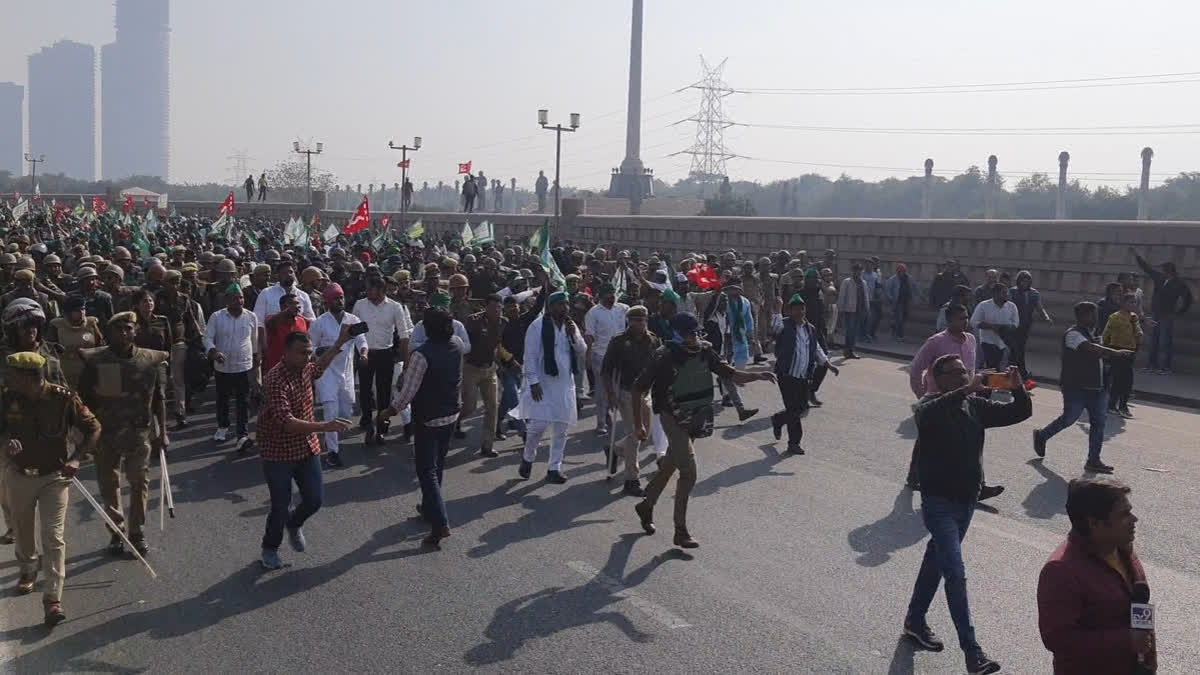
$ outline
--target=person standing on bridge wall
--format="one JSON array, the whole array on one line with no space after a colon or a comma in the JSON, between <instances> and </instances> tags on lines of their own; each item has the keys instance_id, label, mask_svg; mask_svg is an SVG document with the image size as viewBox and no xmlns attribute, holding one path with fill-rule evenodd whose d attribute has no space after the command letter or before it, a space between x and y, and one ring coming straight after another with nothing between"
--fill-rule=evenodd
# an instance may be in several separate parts
<instances>
[{"instance_id":1,"label":"person standing on bridge wall","mask_svg":"<svg viewBox=\"0 0 1200 675\"><path fill-rule=\"evenodd\" d=\"M266 201L268 190L267 176L265 170L260 176L258 180L258 195L259 201Z\"/></svg>"},{"instance_id":2,"label":"person standing on bridge wall","mask_svg":"<svg viewBox=\"0 0 1200 675\"><path fill-rule=\"evenodd\" d=\"M535 182L535 192L538 204L537 213L544 213L546 208L546 201L548 189L548 180L544 174L544 171L539 171L539 175Z\"/></svg>"},{"instance_id":3,"label":"person standing on bridge wall","mask_svg":"<svg viewBox=\"0 0 1200 675\"><path fill-rule=\"evenodd\" d=\"M472 213L474 210L475 201L477 193L477 187L472 177L468 174L464 179L462 186L463 210L467 213Z\"/></svg>"},{"instance_id":4,"label":"person standing on bridge wall","mask_svg":"<svg viewBox=\"0 0 1200 675\"><path fill-rule=\"evenodd\" d=\"M977 640L969 608L962 545L973 515L983 480L982 455L986 429L1017 424L1032 416L1031 400L1015 367L1008 369L1007 387L1014 397L1007 403L999 403L977 395L990 391L984 384L984 374L972 375L959 354L947 354L938 358L930 369L940 393L927 395L918 403L915 414L920 450L918 461L922 518L931 535L914 587L904 623L903 634L925 650L942 652L944 644L926 623L926 616L940 582L944 581L947 602L969 674L986 675L1000 671L1000 664L988 657Z\"/></svg>"},{"instance_id":5,"label":"person standing on bridge wall","mask_svg":"<svg viewBox=\"0 0 1200 675\"><path fill-rule=\"evenodd\" d=\"M247 202L253 202L255 190L255 181L253 176L251 173L247 178L243 185L247 196Z\"/></svg>"}]
</instances>

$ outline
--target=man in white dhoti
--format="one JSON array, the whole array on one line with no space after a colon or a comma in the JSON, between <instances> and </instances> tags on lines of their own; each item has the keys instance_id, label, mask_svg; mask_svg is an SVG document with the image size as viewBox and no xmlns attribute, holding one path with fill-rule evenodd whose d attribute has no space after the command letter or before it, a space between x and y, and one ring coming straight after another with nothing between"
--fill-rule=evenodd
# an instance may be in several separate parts
<instances>
[{"instance_id":1,"label":"man in white dhoti","mask_svg":"<svg viewBox=\"0 0 1200 675\"><path fill-rule=\"evenodd\" d=\"M578 414L575 398L575 378L584 376L579 369L576 355L587 350L581 330L568 318L567 294L560 291L549 295L544 314L532 322L525 336L524 372L525 388L521 391L520 406L528 423L523 459L519 471L522 478L529 478L541 438L548 428L551 432L547 481L560 484L567 481L561 470L568 428L578 422Z\"/></svg>"},{"instance_id":2,"label":"man in white dhoti","mask_svg":"<svg viewBox=\"0 0 1200 675\"><path fill-rule=\"evenodd\" d=\"M354 378L352 362L355 351L364 359L368 348L364 335L360 335L341 348L341 353L332 360L315 384L316 399L321 405L321 421L326 422L339 418L349 419L353 415L354 393ZM322 295L328 311L323 314L310 326L309 333L316 353L320 355L337 343L342 325L349 325L361 323L359 318L345 311L345 301L343 289L336 283L329 283ZM326 452L323 462L327 468L342 468L344 464L339 453L339 431L329 431L324 433Z\"/></svg>"}]
</instances>

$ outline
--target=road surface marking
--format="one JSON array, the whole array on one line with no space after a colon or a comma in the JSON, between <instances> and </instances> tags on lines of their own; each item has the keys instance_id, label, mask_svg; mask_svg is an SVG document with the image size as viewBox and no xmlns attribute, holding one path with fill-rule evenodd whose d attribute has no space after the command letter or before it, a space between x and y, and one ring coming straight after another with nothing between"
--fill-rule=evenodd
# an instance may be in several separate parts
<instances>
[{"instance_id":1,"label":"road surface marking","mask_svg":"<svg viewBox=\"0 0 1200 675\"><path fill-rule=\"evenodd\" d=\"M663 607L643 598L627 587L621 582L602 572L586 562L580 561L571 561L566 565L590 580L595 582L616 596L624 599L652 619L670 629L686 628L691 626L687 622Z\"/></svg>"}]
</instances>

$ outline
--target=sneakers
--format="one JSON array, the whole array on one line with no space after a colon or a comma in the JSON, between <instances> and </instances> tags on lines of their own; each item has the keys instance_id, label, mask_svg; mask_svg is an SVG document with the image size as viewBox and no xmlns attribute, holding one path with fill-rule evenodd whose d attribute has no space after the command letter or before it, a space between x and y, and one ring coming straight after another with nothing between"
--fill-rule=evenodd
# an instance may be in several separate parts
<instances>
[{"instance_id":1,"label":"sneakers","mask_svg":"<svg viewBox=\"0 0 1200 675\"><path fill-rule=\"evenodd\" d=\"M1109 405L1106 410L1107 414L1115 416L1120 415L1118 410L1115 406Z\"/></svg>"},{"instance_id":2,"label":"sneakers","mask_svg":"<svg viewBox=\"0 0 1200 675\"><path fill-rule=\"evenodd\" d=\"M810 394L809 399L809 405L812 407L820 407L824 404L816 396L815 394Z\"/></svg>"},{"instance_id":3,"label":"sneakers","mask_svg":"<svg viewBox=\"0 0 1200 675\"><path fill-rule=\"evenodd\" d=\"M1127 406L1123 406L1118 409L1120 416L1126 419L1132 419L1133 415L1130 410Z\"/></svg>"},{"instance_id":4,"label":"sneakers","mask_svg":"<svg viewBox=\"0 0 1200 675\"><path fill-rule=\"evenodd\" d=\"M530 478L532 467L532 463L527 461L522 460L518 472L522 479L526 479Z\"/></svg>"},{"instance_id":5,"label":"sneakers","mask_svg":"<svg viewBox=\"0 0 1200 675\"><path fill-rule=\"evenodd\" d=\"M607 427L600 427L595 430L595 435L600 436L604 436L608 435L609 431Z\"/></svg>"},{"instance_id":6,"label":"sneakers","mask_svg":"<svg viewBox=\"0 0 1200 675\"><path fill-rule=\"evenodd\" d=\"M16 588L17 595L25 595L30 593L33 591L37 576L37 570L27 574L20 574Z\"/></svg>"},{"instance_id":7,"label":"sneakers","mask_svg":"<svg viewBox=\"0 0 1200 675\"><path fill-rule=\"evenodd\" d=\"M754 358L752 363L755 365L759 365L767 362L768 358L764 355L759 356Z\"/></svg>"},{"instance_id":8,"label":"sneakers","mask_svg":"<svg viewBox=\"0 0 1200 675\"><path fill-rule=\"evenodd\" d=\"M496 429L494 436L494 441L505 441L507 438L507 436L502 429Z\"/></svg>"},{"instance_id":9,"label":"sneakers","mask_svg":"<svg viewBox=\"0 0 1200 675\"><path fill-rule=\"evenodd\" d=\"M741 409L738 413L739 422L743 422L759 413L759 409L755 408L753 409Z\"/></svg>"},{"instance_id":10,"label":"sneakers","mask_svg":"<svg viewBox=\"0 0 1200 675\"><path fill-rule=\"evenodd\" d=\"M289 542L292 549L297 552L304 552L306 549L306 539L301 527L292 528L288 526L287 530Z\"/></svg>"},{"instance_id":11,"label":"sneakers","mask_svg":"<svg viewBox=\"0 0 1200 675\"><path fill-rule=\"evenodd\" d=\"M181 414L176 414L176 430L181 430L187 427L189 423L185 415Z\"/></svg>"},{"instance_id":12,"label":"sneakers","mask_svg":"<svg viewBox=\"0 0 1200 675\"><path fill-rule=\"evenodd\" d=\"M260 563L265 569L272 570L276 570L282 568L283 564L276 550L263 548Z\"/></svg>"},{"instance_id":13,"label":"sneakers","mask_svg":"<svg viewBox=\"0 0 1200 675\"><path fill-rule=\"evenodd\" d=\"M789 445L787 451L790 454L800 456L806 453L800 445Z\"/></svg>"},{"instance_id":14,"label":"sneakers","mask_svg":"<svg viewBox=\"0 0 1200 675\"><path fill-rule=\"evenodd\" d=\"M966 664L969 675L989 675L1000 671L1001 667L999 663L989 658L983 651L978 651L966 656Z\"/></svg>"},{"instance_id":15,"label":"sneakers","mask_svg":"<svg viewBox=\"0 0 1200 675\"><path fill-rule=\"evenodd\" d=\"M499 457L499 453L491 447L484 447L480 449L479 454L484 457L490 458L494 458Z\"/></svg>"},{"instance_id":16,"label":"sneakers","mask_svg":"<svg viewBox=\"0 0 1200 675\"><path fill-rule=\"evenodd\" d=\"M118 556L123 556L125 553L125 547L124 542L120 536L115 534L112 534L106 550L109 555Z\"/></svg>"},{"instance_id":17,"label":"sneakers","mask_svg":"<svg viewBox=\"0 0 1200 675\"><path fill-rule=\"evenodd\" d=\"M623 494L627 496L640 497L645 497L645 491L641 486L639 480L628 480L624 482Z\"/></svg>"},{"instance_id":18,"label":"sneakers","mask_svg":"<svg viewBox=\"0 0 1200 675\"><path fill-rule=\"evenodd\" d=\"M564 484L567 482L567 478L559 471L555 470L548 470L546 476L546 481L550 483L559 484Z\"/></svg>"},{"instance_id":19,"label":"sneakers","mask_svg":"<svg viewBox=\"0 0 1200 675\"><path fill-rule=\"evenodd\" d=\"M699 547L699 542L690 535L686 529L676 527L673 543L674 545L685 549L693 549Z\"/></svg>"},{"instance_id":20,"label":"sneakers","mask_svg":"<svg viewBox=\"0 0 1200 675\"><path fill-rule=\"evenodd\" d=\"M44 610L44 623L47 627L51 628L66 620L66 616L62 608L61 602L46 602Z\"/></svg>"},{"instance_id":21,"label":"sneakers","mask_svg":"<svg viewBox=\"0 0 1200 675\"><path fill-rule=\"evenodd\" d=\"M1041 429L1034 428L1032 432L1034 453L1040 458L1044 458L1046 454L1046 442L1041 433Z\"/></svg>"},{"instance_id":22,"label":"sneakers","mask_svg":"<svg viewBox=\"0 0 1200 675\"><path fill-rule=\"evenodd\" d=\"M982 501L993 498L1003 493L1005 489L1004 486L996 485L989 486L985 484L981 486L980 492L978 497L978 501Z\"/></svg>"},{"instance_id":23,"label":"sneakers","mask_svg":"<svg viewBox=\"0 0 1200 675\"><path fill-rule=\"evenodd\" d=\"M1114 467L1106 464L1101 461L1097 460L1095 461L1089 461L1085 464L1084 469L1085 471L1099 474L1112 474L1114 471Z\"/></svg>"},{"instance_id":24,"label":"sneakers","mask_svg":"<svg viewBox=\"0 0 1200 675\"><path fill-rule=\"evenodd\" d=\"M644 500L639 502L635 506L635 511L639 517L640 523L644 531L648 535L652 535L657 531L653 521L653 516L652 511L654 507Z\"/></svg>"},{"instance_id":25,"label":"sneakers","mask_svg":"<svg viewBox=\"0 0 1200 675\"><path fill-rule=\"evenodd\" d=\"M213 441L218 443L226 441L228 437L229 431L229 427L219 427L216 431L213 436Z\"/></svg>"},{"instance_id":26,"label":"sneakers","mask_svg":"<svg viewBox=\"0 0 1200 675\"><path fill-rule=\"evenodd\" d=\"M130 536L130 540L136 552L143 557L148 556L150 550L145 541L144 535L140 534L135 534Z\"/></svg>"},{"instance_id":27,"label":"sneakers","mask_svg":"<svg viewBox=\"0 0 1200 675\"><path fill-rule=\"evenodd\" d=\"M339 452L327 452L323 457L323 463L326 468L344 468L345 464L341 458Z\"/></svg>"},{"instance_id":28,"label":"sneakers","mask_svg":"<svg viewBox=\"0 0 1200 675\"><path fill-rule=\"evenodd\" d=\"M918 646L926 651L939 652L943 651L945 646L941 639L924 623L917 625L909 621L905 621L903 631L903 635Z\"/></svg>"},{"instance_id":29,"label":"sneakers","mask_svg":"<svg viewBox=\"0 0 1200 675\"><path fill-rule=\"evenodd\" d=\"M247 436L239 436L236 442L236 449L238 453L246 454L253 443L252 439Z\"/></svg>"},{"instance_id":30,"label":"sneakers","mask_svg":"<svg viewBox=\"0 0 1200 675\"><path fill-rule=\"evenodd\" d=\"M784 425L778 414L771 416L772 427L774 438L778 441L782 439L782 430Z\"/></svg>"}]
</instances>

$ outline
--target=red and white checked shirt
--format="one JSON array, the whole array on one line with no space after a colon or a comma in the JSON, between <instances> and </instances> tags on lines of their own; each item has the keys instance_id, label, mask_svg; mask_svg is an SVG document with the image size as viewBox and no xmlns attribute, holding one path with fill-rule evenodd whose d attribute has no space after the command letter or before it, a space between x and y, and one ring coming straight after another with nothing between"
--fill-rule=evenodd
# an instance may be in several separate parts
<instances>
[{"instance_id":1,"label":"red and white checked shirt","mask_svg":"<svg viewBox=\"0 0 1200 675\"><path fill-rule=\"evenodd\" d=\"M308 363L301 371L295 371L287 367L285 362L281 361L267 373L263 380L264 408L259 414L257 440L262 460L276 462L298 462L320 453L320 445L316 433L290 434L284 431L285 423L294 419L306 422L314 422L313 383L319 374L314 363Z\"/></svg>"}]
</instances>

